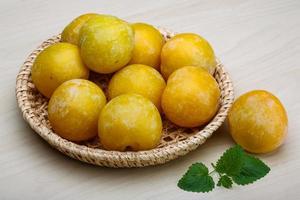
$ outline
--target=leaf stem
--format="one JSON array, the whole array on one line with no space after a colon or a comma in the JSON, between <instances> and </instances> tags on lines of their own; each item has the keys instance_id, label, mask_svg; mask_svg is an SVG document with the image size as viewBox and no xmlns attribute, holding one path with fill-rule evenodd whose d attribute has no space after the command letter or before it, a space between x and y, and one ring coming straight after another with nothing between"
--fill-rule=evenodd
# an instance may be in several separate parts
<instances>
[{"instance_id":1,"label":"leaf stem","mask_svg":"<svg viewBox=\"0 0 300 200\"><path fill-rule=\"evenodd\" d=\"M212 166L215 170L216 167L214 163L211 163Z\"/></svg>"},{"instance_id":2,"label":"leaf stem","mask_svg":"<svg viewBox=\"0 0 300 200\"><path fill-rule=\"evenodd\" d=\"M209 174L210 175L215 172L216 172L216 170L212 170Z\"/></svg>"},{"instance_id":3,"label":"leaf stem","mask_svg":"<svg viewBox=\"0 0 300 200\"><path fill-rule=\"evenodd\" d=\"M218 173L219 177L222 177L222 174L217 171L216 171L216 167L214 163L211 163L211 164L214 169L212 172L216 172Z\"/></svg>"}]
</instances>

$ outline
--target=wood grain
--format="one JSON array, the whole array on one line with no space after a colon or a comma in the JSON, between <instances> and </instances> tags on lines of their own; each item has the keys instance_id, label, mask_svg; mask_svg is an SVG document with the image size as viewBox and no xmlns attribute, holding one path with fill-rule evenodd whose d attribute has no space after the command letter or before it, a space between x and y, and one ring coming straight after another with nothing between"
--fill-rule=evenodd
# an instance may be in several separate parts
<instances>
[{"instance_id":1,"label":"wood grain","mask_svg":"<svg viewBox=\"0 0 300 200\"><path fill-rule=\"evenodd\" d=\"M300 0L271 1L215 0L210 1L196 0L172 1L168 0L152 1L125 0L105 1L94 1L54 0L50 1L28 0L1 0L0 5L0 60L0 127L0 199L117 199L152 199L232 199L298 199L300 195L300 133L300 96L299 92L300 80L300 68L299 64L300 52ZM111 169L92 166L71 159L54 150L27 126L18 110L14 95L15 78L20 66L32 49L45 39L60 32L71 19L85 12L94 12L112 14L133 22L141 21L170 28L178 32L196 32L205 37L213 46L217 55L225 65L233 78L237 95L253 89L266 89L278 96L285 106L289 116L289 134L283 146L274 153L259 156L273 168L268 176L254 184L244 187L235 187L231 190L219 189L207 194L199 194L183 192L175 186L177 181L189 165L197 161L208 163L216 160L223 150L233 144L225 125L206 143L195 151L186 156L161 166L138 169Z\"/></svg>"}]
</instances>

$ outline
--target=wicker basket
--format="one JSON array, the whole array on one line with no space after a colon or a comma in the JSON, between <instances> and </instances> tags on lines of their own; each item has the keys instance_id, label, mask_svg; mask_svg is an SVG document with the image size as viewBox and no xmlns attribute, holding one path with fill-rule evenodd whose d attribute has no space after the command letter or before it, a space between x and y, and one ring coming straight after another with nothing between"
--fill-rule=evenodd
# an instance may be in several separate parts
<instances>
[{"instance_id":1,"label":"wicker basket","mask_svg":"<svg viewBox=\"0 0 300 200\"><path fill-rule=\"evenodd\" d=\"M134 152L130 151L124 152L101 150L101 145L97 138L83 143L74 143L62 138L53 132L47 117L47 109L48 101L36 90L31 78L31 68L36 57L42 50L51 45L60 41L60 35L51 38L42 43L37 49L32 52L22 66L17 78L16 87L16 94L18 105L21 110L23 117L38 134L52 146L61 152L71 157L94 165L118 168L123 167L143 167L153 165L162 164L184 155L193 150L203 143L222 125L233 102L234 98L233 86L228 74L225 70L222 64L218 61L217 67L214 76L218 83L221 91L220 107L216 115L211 122L204 127L193 128L193 129L180 128L170 122L163 117L163 136L158 147L151 150ZM101 75L92 73L90 79L95 82L105 91L110 77L109 75ZM175 34L162 28L158 28L167 41Z\"/></svg>"}]
</instances>

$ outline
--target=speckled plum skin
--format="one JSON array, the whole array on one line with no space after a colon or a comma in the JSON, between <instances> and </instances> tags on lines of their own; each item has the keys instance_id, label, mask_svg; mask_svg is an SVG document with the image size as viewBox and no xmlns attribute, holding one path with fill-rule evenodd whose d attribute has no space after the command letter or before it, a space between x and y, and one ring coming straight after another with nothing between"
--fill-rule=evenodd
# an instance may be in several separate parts
<instances>
[{"instance_id":1,"label":"speckled plum skin","mask_svg":"<svg viewBox=\"0 0 300 200\"><path fill-rule=\"evenodd\" d=\"M80 54L79 48L75 45L67 43L56 43L43 50L37 57L32 67L31 73L33 82L37 89L46 97L50 98L55 89L61 84L66 81L73 79L79 78L83 79L87 79L89 75L89 71L87 67L86 68L81 59Z\"/></svg>"},{"instance_id":2,"label":"speckled plum skin","mask_svg":"<svg viewBox=\"0 0 300 200\"><path fill-rule=\"evenodd\" d=\"M278 148L282 143L286 137L288 126L288 118L285 110L279 99L269 92L262 90L254 90L241 95L234 103L228 115L228 120L230 132L234 140L246 150L253 153L265 153L270 152Z\"/></svg>"},{"instance_id":3,"label":"speckled plum skin","mask_svg":"<svg viewBox=\"0 0 300 200\"><path fill-rule=\"evenodd\" d=\"M179 126L184 127L195 127L203 125L210 121L216 113L219 106L220 91L217 83L215 79L204 69L199 67L192 66L188 66L179 69L172 73L167 82L167 85L163 93L161 105L164 112L168 119Z\"/></svg>"},{"instance_id":4,"label":"speckled plum skin","mask_svg":"<svg viewBox=\"0 0 300 200\"><path fill-rule=\"evenodd\" d=\"M93 71L106 74L114 72L120 69L126 65L130 60L132 56L132 52L134 47L134 33L132 27L126 22L122 20L112 16L106 15L99 15L92 18L86 22L83 26L80 31L79 38L79 43L81 51L81 56L83 60L87 67Z\"/></svg>"},{"instance_id":5,"label":"speckled plum skin","mask_svg":"<svg viewBox=\"0 0 300 200\"><path fill-rule=\"evenodd\" d=\"M161 96L164 89L166 85L165 81L159 72L152 68L152 67L140 64L134 64L125 67L119 71L114 75L110 81L108 89L108 93L110 98L111 99L122 94L130 93L134 93L139 94L147 98L153 102L160 111L161 109Z\"/></svg>"},{"instance_id":6,"label":"speckled plum skin","mask_svg":"<svg viewBox=\"0 0 300 200\"><path fill-rule=\"evenodd\" d=\"M106 98L103 92L97 85L90 81L81 79L74 79L64 83L57 88L53 94L49 102L48 109L48 115L50 123L55 132L62 137L71 141L82 141L90 139L97 135L97 126L99 114L101 110L106 103Z\"/></svg>"},{"instance_id":7,"label":"speckled plum skin","mask_svg":"<svg viewBox=\"0 0 300 200\"><path fill-rule=\"evenodd\" d=\"M102 110L99 117L98 128L98 132L101 143L105 149L121 151L130 150L136 151L152 149L158 145L162 134L162 123L160 115L155 105L149 99L137 94L123 94L112 99Z\"/></svg>"},{"instance_id":8,"label":"speckled plum skin","mask_svg":"<svg viewBox=\"0 0 300 200\"><path fill-rule=\"evenodd\" d=\"M99 14L92 13L89 13L81 15L80 16L76 18L70 23L65 27L61 35L61 40L64 42L73 43L71 44L78 45L79 43L79 34L80 30L84 24L85 23L90 19L93 17L98 15Z\"/></svg>"},{"instance_id":9,"label":"speckled plum skin","mask_svg":"<svg viewBox=\"0 0 300 200\"><path fill-rule=\"evenodd\" d=\"M162 49L161 56L161 72L166 80L176 69L187 66L197 66L205 68L211 75L215 72L216 62L214 52L210 45L205 39L198 35L193 33L183 33L175 36L165 43Z\"/></svg>"},{"instance_id":10,"label":"speckled plum skin","mask_svg":"<svg viewBox=\"0 0 300 200\"><path fill-rule=\"evenodd\" d=\"M134 39L134 48L132 57L130 61L130 64L142 64L150 66L158 70L160 69L160 58L162 46L164 45L165 41L163 37L159 31L151 25L143 23L133 23L132 26L135 34Z\"/></svg>"}]
</instances>

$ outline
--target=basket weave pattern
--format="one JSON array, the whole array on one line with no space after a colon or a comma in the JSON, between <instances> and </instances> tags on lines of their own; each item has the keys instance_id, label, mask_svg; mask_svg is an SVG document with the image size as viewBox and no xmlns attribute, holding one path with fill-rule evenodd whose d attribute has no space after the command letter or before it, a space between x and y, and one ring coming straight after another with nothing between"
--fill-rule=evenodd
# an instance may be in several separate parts
<instances>
[{"instance_id":1,"label":"basket weave pattern","mask_svg":"<svg viewBox=\"0 0 300 200\"><path fill-rule=\"evenodd\" d=\"M134 152L130 151L124 152L101 150L101 145L97 138L83 143L74 143L62 138L54 133L49 122L47 110L48 100L39 93L32 82L31 75L31 68L36 57L42 50L51 45L60 41L60 35L51 38L42 43L37 49L32 52L22 66L18 75L17 74L16 94L18 105L21 110L23 117L38 134L52 146L67 155L81 161L96 165L116 168L121 167L142 167L152 165L162 164L184 155L193 150L203 143L222 125L232 104L234 99L233 86L228 74L225 70L222 64L218 61L216 70L214 76L217 81L221 91L220 107L216 115L209 124L204 127L192 128L194 129L180 128L173 124L163 117L163 135L160 143L158 147L151 150ZM112 75L103 75L91 73L90 79L97 84L106 92L108 81ZM167 41L175 34L162 28L158 28Z\"/></svg>"}]
</instances>

